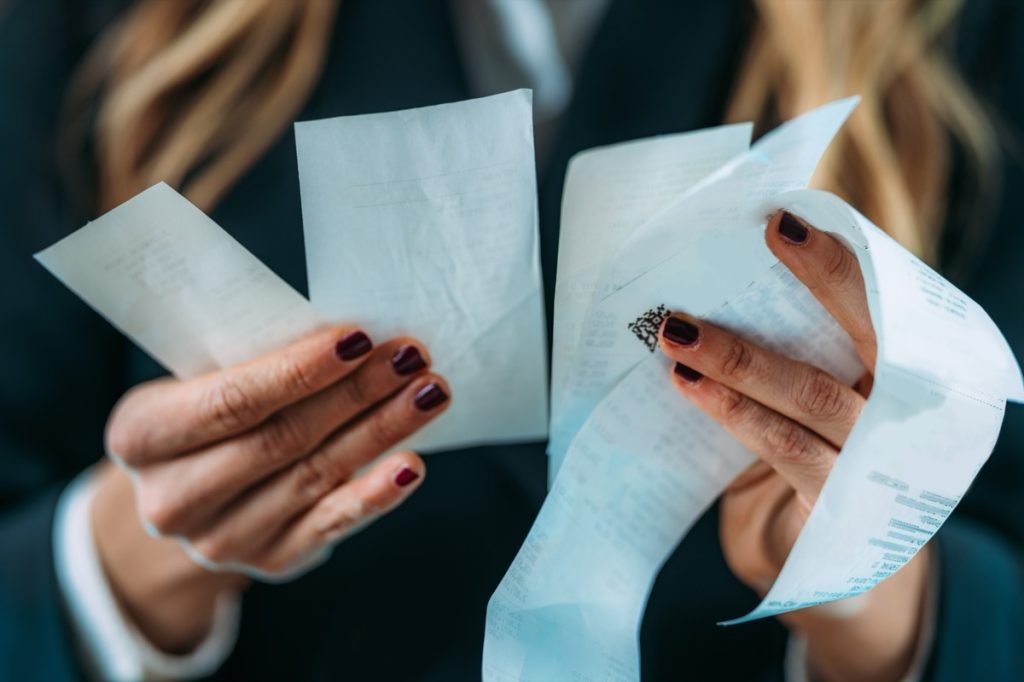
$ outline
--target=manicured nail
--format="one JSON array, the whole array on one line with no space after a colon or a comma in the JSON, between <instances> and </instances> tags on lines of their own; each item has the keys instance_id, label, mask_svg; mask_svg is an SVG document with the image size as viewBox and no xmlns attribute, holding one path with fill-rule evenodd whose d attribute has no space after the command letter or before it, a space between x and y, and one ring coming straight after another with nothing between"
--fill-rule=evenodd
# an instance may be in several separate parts
<instances>
[{"instance_id":1,"label":"manicured nail","mask_svg":"<svg viewBox=\"0 0 1024 682\"><path fill-rule=\"evenodd\" d=\"M687 346L693 344L698 340L699 334L699 330L697 326L682 319L674 317L668 317L665 323L663 334L666 339L674 344Z\"/></svg>"},{"instance_id":2,"label":"manicured nail","mask_svg":"<svg viewBox=\"0 0 1024 682\"><path fill-rule=\"evenodd\" d=\"M412 374L426 367L426 364L417 347L411 345L401 346L391 359L391 363L395 372L400 375L404 376Z\"/></svg>"},{"instance_id":3,"label":"manicured nail","mask_svg":"<svg viewBox=\"0 0 1024 682\"><path fill-rule=\"evenodd\" d=\"M396 475L394 479L395 483L400 487L406 487L421 477L416 471L408 467L403 467Z\"/></svg>"},{"instance_id":4,"label":"manicured nail","mask_svg":"<svg viewBox=\"0 0 1024 682\"><path fill-rule=\"evenodd\" d=\"M809 230L802 222L792 215L787 212L783 212L778 225L778 230L781 236L787 241L794 244L801 244L805 242L809 235Z\"/></svg>"},{"instance_id":5,"label":"manicured nail","mask_svg":"<svg viewBox=\"0 0 1024 682\"><path fill-rule=\"evenodd\" d=\"M676 362L672 371L678 376L690 383L695 383L700 380L703 376L700 372L680 362Z\"/></svg>"},{"instance_id":6,"label":"manicured nail","mask_svg":"<svg viewBox=\"0 0 1024 682\"><path fill-rule=\"evenodd\" d=\"M414 403L419 410L426 412L442 404L448 400L448 396L438 384L434 383L430 383L419 390L414 397Z\"/></svg>"},{"instance_id":7,"label":"manicured nail","mask_svg":"<svg viewBox=\"0 0 1024 682\"><path fill-rule=\"evenodd\" d=\"M362 356L369 352L372 348L372 343L368 336L362 331L354 331L341 338L337 343L335 349L337 356L344 361L350 361Z\"/></svg>"}]
</instances>

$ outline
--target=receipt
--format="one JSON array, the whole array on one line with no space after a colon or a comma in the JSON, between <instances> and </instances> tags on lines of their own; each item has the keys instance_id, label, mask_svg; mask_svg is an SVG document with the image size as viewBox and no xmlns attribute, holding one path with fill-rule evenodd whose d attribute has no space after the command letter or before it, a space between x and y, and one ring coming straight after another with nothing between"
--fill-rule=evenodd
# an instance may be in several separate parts
<instances>
[{"instance_id":1,"label":"receipt","mask_svg":"<svg viewBox=\"0 0 1024 682\"><path fill-rule=\"evenodd\" d=\"M530 93L527 89L463 102L382 114L351 116L295 124L310 294L313 304L332 320L359 322L378 339L408 333L426 343L436 368L450 383L453 395L452 407L403 446L426 450L500 442L542 440L548 433L546 343L540 266Z\"/></svg>"},{"instance_id":2,"label":"receipt","mask_svg":"<svg viewBox=\"0 0 1024 682\"><path fill-rule=\"evenodd\" d=\"M166 184L160 182L34 256L50 272L176 376L189 377L256 357L286 345L327 323L311 304L204 214Z\"/></svg>"},{"instance_id":3,"label":"receipt","mask_svg":"<svg viewBox=\"0 0 1024 682\"><path fill-rule=\"evenodd\" d=\"M694 132L663 136L598 148L577 154L570 162L563 191L556 287L554 301L559 314L554 318L552 353L551 408L553 413L563 413L570 369L579 361L586 362L587 343L581 343L580 334L583 318L605 265L636 227L728 160L748 150L752 125L736 124ZM571 434L551 433L551 439L561 453ZM551 456L549 480L553 481L562 456Z\"/></svg>"},{"instance_id":4,"label":"receipt","mask_svg":"<svg viewBox=\"0 0 1024 682\"><path fill-rule=\"evenodd\" d=\"M484 655L484 680L626 680L639 678L638 633L647 596L659 569L688 530L727 485L756 458L674 390L668 376L672 365L661 353L648 354L601 402L577 435L530 534L488 605ZM768 347L829 369L851 381L860 371L850 340L806 290L781 263L707 318L738 332L752 332L762 324L779 332L770 339L755 335ZM835 347L844 351L834 363L829 356Z\"/></svg>"},{"instance_id":5,"label":"receipt","mask_svg":"<svg viewBox=\"0 0 1024 682\"><path fill-rule=\"evenodd\" d=\"M605 268L583 321L580 339L593 335L600 339L585 351L601 371L576 372L565 414L552 414L574 432L551 492L523 546L489 603L482 672L486 680L639 679L638 633L644 607L657 573L691 526L737 474L756 458L673 390L669 362L649 346L662 310L685 310L852 383L863 370L848 336L764 245L766 216L782 207L841 238L857 256L864 274L879 350L872 393L778 579L757 609L733 623L862 594L906 563L947 518L994 446L1006 399L1024 399L1020 370L1001 334L981 308L835 196L799 189L854 102L844 100L822 108L784 125L635 230Z\"/></svg>"},{"instance_id":6,"label":"receipt","mask_svg":"<svg viewBox=\"0 0 1024 682\"><path fill-rule=\"evenodd\" d=\"M415 110L301 123L296 126L306 246L312 305L196 208L165 184L155 185L35 256L47 269L173 373L182 378L241 362L281 347L334 320L362 325L379 341L398 334L413 334L429 346L435 368L449 380L454 395L450 410L402 446L435 449L544 438L547 430L546 352L537 224L530 93L524 91Z\"/></svg>"},{"instance_id":7,"label":"receipt","mask_svg":"<svg viewBox=\"0 0 1024 682\"><path fill-rule=\"evenodd\" d=\"M654 299L648 308L614 310L614 290L642 277L657 264L687 269L693 276L686 312L702 316L749 283L748 273L763 270L773 258L763 243L749 243L750 224L758 222L762 199L781 192L806 187L821 155L855 104L854 98L824 106L792 121L763 138L750 153L735 158L689 189L681 188L680 196L629 235L613 258L604 264L601 283L595 287L586 313L563 311L556 305L555 320L564 314L572 318L583 316L585 333L579 335L584 351L571 356L573 363L568 368L553 367L553 374L565 374L563 394L551 416L550 471L556 471L578 429L609 390L653 348L653 335L645 320L657 318L660 309L678 293L671 282L660 300ZM705 227L701 243L680 246L681 254L672 247L676 235L688 235L698 220ZM559 249L574 250L579 246L562 237ZM636 335L646 336L647 346L637 343Z\"/></svg>"},{"instance_id":8,"label":"receipt","mask_svg":"<svg viewBox=\"0 0 1024 682\"><path fill-rule=\"evenodd\" d=\"M1004 337L982 308L896 243L872 223L833 195L806 191L780 197L777 205L840 237L856 255L864 274L870 311L879 351L871 394L777 580L758 608L748 615L728 622L737 623L861 594L899 569L930 539L954 509L994 447L1001 426L1006 400L1024 401L1021 371Z\"/></svg>"}]
</instances>

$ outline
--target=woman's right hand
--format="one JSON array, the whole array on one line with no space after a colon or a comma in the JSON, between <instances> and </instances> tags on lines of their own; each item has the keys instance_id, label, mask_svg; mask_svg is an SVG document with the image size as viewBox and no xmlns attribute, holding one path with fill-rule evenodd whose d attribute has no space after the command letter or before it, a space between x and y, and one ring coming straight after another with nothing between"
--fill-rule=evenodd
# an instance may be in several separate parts
<instances>
[{"instance_id":1,"label":"woman's right hand","mask_svg":"<svg viewBox=\"0 0 1024 682\"><path fill-rule=\"evenodd\" d=\"M230 578L193 567L187 579L166 566L167 540L148 542L123 527L126 516L141 530L132 502L150 531L182 540L203 563L273 577L287 577L312 565L337 541L399 505L423 481L425 463L413 452L392 453L357 475L362 469L438 415L448 404L449 389L443 379L428 372L429 359L424 347L412 339L396 339L374 348L365 333L351 328L333 328L318 332L287 347L247 363L187 380L159 379L133 388L119 402L108 421L107 452L130 472L133 486L112 469L104 473L94 505L93 526L101 559L115 592L135 621L160 623L160 630L175 629L160 618L161 593L174 597L170 584L203 586L196 594L216 594Z\"/></svg>"}]
</instances>

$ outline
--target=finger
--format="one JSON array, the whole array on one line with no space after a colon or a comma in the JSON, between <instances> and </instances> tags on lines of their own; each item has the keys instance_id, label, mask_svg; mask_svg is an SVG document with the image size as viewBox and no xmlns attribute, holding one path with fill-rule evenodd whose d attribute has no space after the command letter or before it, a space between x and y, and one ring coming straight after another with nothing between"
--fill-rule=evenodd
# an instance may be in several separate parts
<instances>
[{"instance_id":1,"label":"finger","mask_svg":"<svg viewBox=\"0 0 1024 682\"><path fill-rule=\"evenodd\" d=\"M313 334L285 348L236 366L182 381L168 379L144 384L128 392L114 409L107 431L107 451L130 465L138 466L168 458L250 429L277 411L333 384L359 367L369 356L373 344L365 333L353 327L334 327Z\"/></svg>"},{"instance_id":2,"label":"finger","mask_svg":"<svg viewBox=\"0 0 1024 682\"><path fill-rule=\"evenodd\" d=\"M268 543L259 554L249 560L260 570L271 575L286 573L291 567L302 564L304 559L360 530L400 504L419 487L425 477L425 464L414 453L400 452L383 459L361 476L338 487Z\"/></svg>"},{"instance_id":3,"label":"finger","mask_svg":"<svg viewBox=\"0 0 1024 682\"><path fill-rule=\"evenodd\" d=\"M383 344L354 372L332 386L277 413L252 430L189 455L154 465L140 471L139 477L144 511L149 522L163 533L189 533L220 512L223 507L249 487L311 452L334 431L373 406L394 394L425 370L429 361L426 350L410 339L397 339Z\"/></svg>"},{"instance_id":4,"label":"finger","mask_svg":"<svg viewBox=\"0 0 1024 682\"><path fill-rule=\"evenodd\" d=\"M874 368L877 350L876 338L871 323L862 273L855 257L834 237L811 226L791 213L780 211L771 218L766 228L766 241L769 248L813 294L852 338L862 361L869 370Z\"/></svg>"},{"instance_id":5,"label":"finger","mask_svg":"<svg viewBox=\"0 0 1024 682\"><path fill-rule=\"evenodd\" d=\"M659 343L666 355L788 417L810 429L841 448L863 408L865 400L854 388L845 385L829 374L817 368L762 348L716 326L681 313L675 313L663 322Z\"/></svg>"},{"instance_id":6,"label":"finger","mask_svg":"<svg viewBox=\"0 0 1024 682\"><path fill-rule=\"evenodd\" d=\"M217 556L219 561L246 555L264 542L268 534L275 532L284 524L306 510L381 454L396 446L442 412L447 400L425 409L416 406L416 397L436 386L446 393L448 389L441 378L427 375L349 427L339 431L314 452L245 493L208 528L203 531L203 538L195 541L198 549L206 556Z\"/></svg>"},{"instance_id":7,"label":"finger","mask_svg":"<svg viewBox=\"0 0 1024 682\"><path fill-rule=\"evenodd\" d=\"M704 377L691 368L677 362L673 369L673 380L678 390L706 414L720 424L740 442L773 468L811 505L815 501L837 457L837 450L817 435L790 419L768 408L749 397L708 377Z\"/></svg>"}]
</instances>

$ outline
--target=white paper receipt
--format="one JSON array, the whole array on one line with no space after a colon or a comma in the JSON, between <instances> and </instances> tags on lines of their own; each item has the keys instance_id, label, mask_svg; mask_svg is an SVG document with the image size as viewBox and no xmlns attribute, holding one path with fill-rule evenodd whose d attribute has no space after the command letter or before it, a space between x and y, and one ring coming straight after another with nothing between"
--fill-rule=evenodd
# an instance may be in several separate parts
<instances>
[{"instance_id":1,"label":"white paper receipt","mask_svg":"<svg viewBox=\"0 0 1024 682\"><path fill-rule=\"evenodd\" d=\"M580 335L583 319L604 267L634 229L681 194L727 161L748 149L752 125L738 124L701 131L664 136L595 149L577 155L571 161L563 191L560 242L572 246L559 249L554 307L558 312L553 324L551 405L554 413L561 414L565 411L571 369L578 374L572 378L578 382L590 369L599 374L603 373L603 352L592 359L598 364L588 367L589 348L602 343L602 337L591 338L582 344ZM574 433L569 429L552 429L549 451L562 453ZM554 480L561 455L550 457L550 479Z\"/></svg>"},{"instance_id":2,"label":"white paper receipt","mask_svg":"<svg viewBox=\"0 0 1024 682\"><path fill-rule=\"evenodd\" d=\"M286 345L327 323L303 296L293 289L202 212L166 184L160 183L150 188L39 253L35 256L50 272L174 374L184 378L241 362Z\"/></svg>"},{"instance_id":3,"label":"white paper receipt","mask_svg":"<svg viewBox=\"0 0 1024 682\"><path fill-rule=\"evenodd\" d=\"M733 623L862 594L906 564L942 525L992 451L1008 400L1024 401L1021 371L1000 331L978 305L835 196L805 189L819 159L857 102L851 99L831 103L785 124L749 148L750 125L730 126L592 150L573 161L566 181L556 298L550 417L551 490L532 529L488 605L483 660L484 680L634 680L639 678L638 633L648 595L662 565L697 519L755 456L673 390L667 360L654 349L659 322L672 309L699 316L852 383L864 370L847 335L764 245L766 217L783 208L836 236L857 256L879 347L872 392L776 582L756 609ZM42 265L176 375L186 378L265 354L333 321L363 325L377 341L404 333L422 339L453 391L451 409L405 445L425 450L543 439L548 432L545 348L530 93L519 91L454 104L296 124L296 135L311 303L166 184L156 185L36 255Z\"/></svg>"},{"instance_id":4,"label":"white paper receipt","mask_svg":"<svg viewBox=\"0 0 1024 682\"><path fill-rule=\"evenodd\" d=\"M862 269L879 352L871 395L775 584L755 611L732 622L754 619L861 594L900 568L932 537L957 504L995 444L1007 399L1024 400L1021 371L1001 333L980 307L834 195L803 189L818 159L856 102L844 99L787 123L695 186L635 230L604 265L593 292L584 310L554 311L577 321L582 337L601 341L553 358L573 363L555 371L565 378L553 415L551 456L562 460L550 493L524 545L488 605L483 667L484 680L639 680L639 627L654 577L688 530L735 476L756 458L673 390L669 362L650 347L664 311L683 309L851 382L863 371L849 337L764 245L765 218L781 207L838 236L856 256ZM589 235L583 230L562 241L560 249L578 250Z\"/></svg>"},{"instance_id":5,"label":"white paper receipt","mask_svg":"<svg viewBox=\"0 0 1024 682\"><path fill-rule=\"evenodd\" d=\"M187 377L246 360L280 347L331 321L360 324L379 342L395 334L414 334L428 345L436 369L448 378L453 392L451 408L405 446L434 450L480 444L544 439L547 431L546 351L537 226L530 92L522 90L486 98L406 111L297 124L299 164L312 305L212 221L167 185L157 184L35 256L42 265L177 376Z\"/></svg>"},{"instance_id":6,"label":"white paper receipt","mask_svg":"<svg viewBox=\"0 0 1024 682\"><path fill-rule=\"evenodd\" d=\"M547 371L530 92L519 91L452 104L382 114L343 117L295 124L310 294L313 304L332 320L361 322L376 339L407 333L421 339L429 348L435 368L449 381L454 396L450 409L404 445L421 450L475 444L545 439L547 432Z\"/></svg>"}]
</instances>

